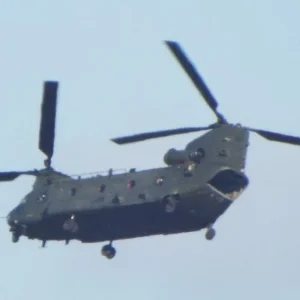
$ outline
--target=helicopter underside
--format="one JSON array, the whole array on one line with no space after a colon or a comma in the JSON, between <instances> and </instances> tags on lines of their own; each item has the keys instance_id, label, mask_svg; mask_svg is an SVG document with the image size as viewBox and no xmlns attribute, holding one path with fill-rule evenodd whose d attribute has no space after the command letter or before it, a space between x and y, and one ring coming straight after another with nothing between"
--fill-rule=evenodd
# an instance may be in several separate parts
<instances>
[{"instance_id":1,"label":"helicopter underside","mask_svg":"<svg viewBox=\"0 0 300 300\"><path fill-rule=\"evenodd\" d=\"M73 220L68 215L61 215L52 217L43 221L38 224L28 226L26 231L24 229L23 235L31 239L36 239L44 241L51 241L49 240L61 241L78 240L84 243L91 243L143 237L155 235L172 234L196 231L205 228L214 223L219 216L225 212L232 202L228 198L221 203L217 200L209 201L209 205L202 204L204 209L200 212L200 205L196 208L189 211L180 211L172 213L165 212L163 208L159 211L158 205L152 204L137 205L133 207L123 208L118 210L95 213L96 212L76 215ZM79 228L72 233L72 226L70 223L70 232L64 229L64 224L71 219Z\"/></svg>"}]
</instances>

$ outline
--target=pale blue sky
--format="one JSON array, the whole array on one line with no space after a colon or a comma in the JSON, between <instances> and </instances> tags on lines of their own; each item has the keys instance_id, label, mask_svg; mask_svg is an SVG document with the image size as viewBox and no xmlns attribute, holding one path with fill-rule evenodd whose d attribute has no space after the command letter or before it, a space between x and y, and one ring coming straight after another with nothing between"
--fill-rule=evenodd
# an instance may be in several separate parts
<instances>
[{"instance_id":1,"label":"pale blue sky","mask_svg":"<svg viewBox=\"0 0 300 300\"><path fill-rule=\"evenodd\" d=\"M196 134L168 138L120 147L108 141L113 137L137 132L187 126L200 126L215 122L214 116L163 44L162 39L174 39L180 42L201 72L220 103L220 109L230 121L242 123L249 126L300 135L299 109L300 47L299 1L260 0L178 1L103 1L49 0L4 1L0 2L0 34L1 38L0 59L0 102L1 170L42 168L44 156L37 150L42 81L46 79L61 80L58 109L56 151L53 163L56 169L70 174L114 168L134 167L141 169L163 166L162 156L170 147L183 148ZM252 133L247 165L251 185L245 193L216 224L217 236L213 242L206 242L203 232L175 236L146 238L116 242L117 256L111 262L100 255L101 244L88 245L73 242L67 247L62 243L50 242L45 250L40 249L40 243L23 239L17 244L12 244L6 221L0 223L1 248L0 263L0 285L1 299L9 300L26 299L50 299L161 300L204 299L209 300L300 299L300 243L299 230L300 200L297 190L299 183L299 148L266 141ZM3 217L30 190L33 178L22 177L14 182L0 185L0 212Z\"/></svg>"}]
</instances>

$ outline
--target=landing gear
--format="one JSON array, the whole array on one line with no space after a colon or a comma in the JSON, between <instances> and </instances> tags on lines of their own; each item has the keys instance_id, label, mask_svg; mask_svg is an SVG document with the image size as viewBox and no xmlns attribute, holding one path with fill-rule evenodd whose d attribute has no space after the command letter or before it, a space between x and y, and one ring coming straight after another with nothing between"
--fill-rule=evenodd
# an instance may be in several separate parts
<instances>
[{"instance_id":1,"label":"landing gear","mask_svg":"<svg viewBox=\"0 0 300 300\"><path fill-rule=\"evenodd\" d=\"M20 235L16 232L12 232L12 241L13 243L17 243L19 241Z\"/></svg>"},{"instance_id":2,"label":"landing gear","mask_svg":"<svg viewBox=\"0 0 300 300\"><path fill-rule=\"evenodd\" d=\"M112 246L112 242L108 244L103 246L101 252L101 254L107 258L108 259L113 259L116 254L116 249Z\"/></svg>"},{"instance_id":3,"label":"landing gear","mask_svg":"<svg viewBox=\"0 0 300 300\"><path fill-rule=\"evenodd\" d=\"M206 239L209 240L213 240L214 236L215 238L216 233L215 229L210 226L207 228L207 230L205 236Z\"/></svg>"},{"instance_id":4,"label":"landing gear","mask_svg":"<svg viewBox=\"0 0 300 300\"><path fill-rule=\"evenodd\" d=\"M76 233L78 231L79 227L76 221L75 220L75 216L73 215L70 219L66 220L63 225L63 229L68 232L72 233Z\"/></svg>"}]
</instances>

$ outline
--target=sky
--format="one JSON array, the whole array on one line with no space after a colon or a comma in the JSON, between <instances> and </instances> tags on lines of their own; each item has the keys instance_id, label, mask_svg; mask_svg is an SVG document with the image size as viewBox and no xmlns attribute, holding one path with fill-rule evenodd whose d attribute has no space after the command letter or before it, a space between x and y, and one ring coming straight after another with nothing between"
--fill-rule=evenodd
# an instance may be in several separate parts
<instances>
[{"instance_id":1,"label":"sky","mask_svg":"<svg viewBox=\"0 0 300 300\"><path fill-rule=\"evenodd\" d=\"M37 148L43 80L60 80L55 147L54 168L65 173L74 174L135 167L139 170L163 166L163 156L169 148L183 149L188 142L197 137L196 133L122 146L114 145L109 138L140 132L189 126L204 126L215 122L214 116L163 43L165 39L177 40L181 44L205 79L220 104L220 110L230 122L252 127L300 135L299 105L300 51L299 0L210 1L193 0L177 1L142 1L132 0L124 1L78 0L4 1L0 2L0 34L1 38L0 59L0 101L1 171L43 168L44 155ZM300 200L297 190L299 184L300 148L267 141L256 134L251 134L246 173L250 178L250 185L246 191L215 224L217 235L211 243L205 240L203 231L186 234L142 238L114 242L118 255L111 261L99 255L103 243L91 244L49 242L44 250L39 242L21 238L19 243L13 245L5 219L0 219L1 252L0 259L0 285L1 299L9 300L26 299L70 299L75 300L92 299L121 300L203 299L210 300L299 299L300 295L300 238L298 233L300 209ZM0 216L5 217L31 188L34 178L23 176L13 182L0 184Z\"/></svg>"}]
</instances>

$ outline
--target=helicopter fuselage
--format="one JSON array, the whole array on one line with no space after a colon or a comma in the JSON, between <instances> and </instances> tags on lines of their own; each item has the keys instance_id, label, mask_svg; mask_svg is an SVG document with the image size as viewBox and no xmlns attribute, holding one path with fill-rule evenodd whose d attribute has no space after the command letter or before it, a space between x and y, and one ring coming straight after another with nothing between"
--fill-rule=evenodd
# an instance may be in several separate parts
<instances>
[{"instance_id":1,"label":"helicopter fuselage","mask_svg":"<svg viewBox=\"0 0 300 300\"><path fill-rule=\"evenodd\" d=\"M59 174L54 171L38 176L32 190L8 216L8 222L12 230L31 239L38 239L43 241L54 240L78 240L84 242L97 242L131 238L161 234L172 234L199 230L215 223L231 204L244 190L248 184L248 179L243 170L244 169L248 142L248 132L242 128L229 125L223 125L210 131L188 144L183 152L178 151L170 166L156 169L128 172L120 174L98 175L87 178L75 178ZM76 223L78 227L66 229L65 223L71 220ZM189 158L185 160L180 159L180 153ZM171 153L177 152L173 149Z\"/></svg>"},{"instance_id":2,"label":"helicopter fuselage","mask_svg":"<svg viewBox=\"0 0 300 300\"><path fill-rule=\"evenodd\" d=\"M78 240L84 242L93 242L110 241L109 245L103 245L101 253L111 260L116 253L111 241L160 234L170 234L196 231L207 228L206 239L212 240L216 232L212 226L217 220L241 194L250 183L244 172L249 138L249 133L253 132L270 141L275 141L300 146L300 137L264 130L229 124L226 118L218 109L218 102L195 67L178 42L166 40L165 44L181 66L216 117L217 123L207 126L188 127L147 132L114 138L110 140L119 145L134 143L151 139L208 130L205 134L193 140L182 150L169 149L163 158L168 167L118 174L100 174L86 178L74 178L51 169L54 150L57 97L59 81L45 81L41 109L41 119L39 135L39 149L46 157L44 162L46 169L42 170L0 172L0 182L11 181L22 175L34 175L36 179L32 190L8 216L7 221L11 231L13 242L17 242L22 235L32 239L43 240L43 247L48 240Z\"/></svg>"}]
</instances>

